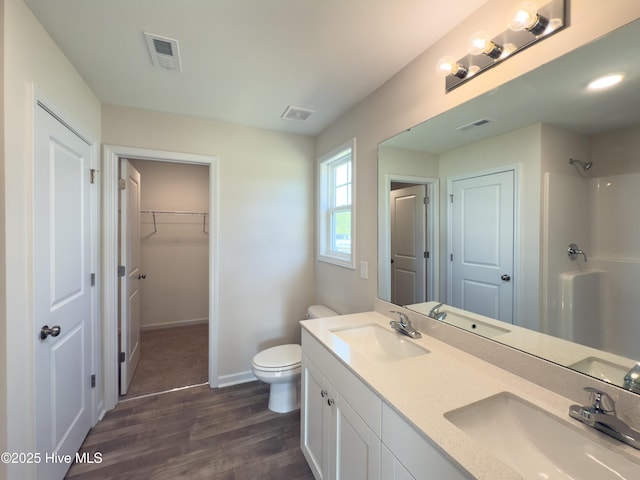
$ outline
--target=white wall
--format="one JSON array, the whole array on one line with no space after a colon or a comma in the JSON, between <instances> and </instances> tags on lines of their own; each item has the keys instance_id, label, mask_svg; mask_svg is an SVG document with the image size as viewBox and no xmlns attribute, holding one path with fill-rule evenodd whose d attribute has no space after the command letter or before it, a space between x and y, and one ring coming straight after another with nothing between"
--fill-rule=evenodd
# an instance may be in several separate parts
<instances>
[{"instance_id":1,"label":"white wall","mask_svg":"<svg viewBox=\"0 0 640 480\"><path fill-rule=\"evenodd\" d=\"M151 215L143 215L141 219L141 271L147 276L141 283L141 328L175 326L208 321L209 291L209 236L204 229L199 216L184 217L157 215L155 231ZM209 166L138 160L130 161L141 174L141 210L208 212L209 194ZM196 223L173 223L184 221L185 218Z\"/></svg>"},{"instance_id":2,"label":"white wall","mask_svg":"<svg viewBox=\"0 0 640 480\"><path fill-rule=\"evenodd\" d=\"M357 137L358 152L356 179L357 227L356 260L369 260L369 280L362 280L358 272L317 262L316 277L317 300L331 305L342 313L369 309L373 298L377 293L377 177L377 144L391 136L506 82L637 18L640 14L640 3L626 0L612 0L604 7L600 0L571 1L570 27L524 51L448 94L444 94L444 81L433 72L437 60L446 54L461 54L466 51L466 42L471 33L481 28L497 32L504 31L504 16L495 12L508 12L513 5L513 0L489 0L484 6L364 100L355 106L317 137L315 155L319 156L352 137Z\"/></svg>"},{"instance_id":3,"label":"white wall","mask_svg":"<svg viewBox=\"0 0 640 480\"><path fill-rule=\"evenodd\" d=\"M32 274L33 170L32 146L33 104L32 88L34 83L96 141L100 141L101 122L99 101L35 19L21 0L4 0L3 5L4 39L4 152L4 177L3 190L7 201L4 206L5 244L3 276L6 287L6 302L3 306L4 327L2 355L7 387L2 389L6 398L6 409L2 413L0 424L6 426L7 450L17 452L34 451L33 413L34 409L33 343L36 337L32 306L33 302ZM11 466L5 472L0 465L0 476L30 479L33 472L27 469L20 471Z\"/></svg>"},{"instance_id":4,"label":"white wall","mask_svg":"<svg viewBox=\"0 0 640 480\"><path fill-rule=\"evenodd\" d=\"M314 181L314 138L221 123L213 121L108 105L103 105L103 141L108 144L208 155L219 157L219 304L219 373L222 384L240 379L243 373L249 372L253 355L260 349L280 343L299 341L299 320L303 319L308 305L314 302L314 198L312 186Z\"/></svg>"}]
</instances>

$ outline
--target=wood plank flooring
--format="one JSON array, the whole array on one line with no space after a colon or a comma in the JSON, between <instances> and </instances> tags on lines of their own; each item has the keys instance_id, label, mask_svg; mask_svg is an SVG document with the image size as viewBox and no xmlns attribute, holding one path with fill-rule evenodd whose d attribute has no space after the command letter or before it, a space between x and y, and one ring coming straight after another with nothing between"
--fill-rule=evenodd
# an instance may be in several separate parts
<instances>
[{"instance_id":1,"label":"wood plank flooring","mask_svg":"<svg viewBox=\"0 0 640 480\"><path fill-rule=\"evenodd\" d=\"M178 387L206 383L208 379L208 323L192 325L141 331L140 336L141 357L127 394L119 398L122 400L152 393L158 393Z\"/></svg>"},{"instance_id":2,"label":"wood plank flooring","mask_svg":"<svg viewBox=\"0 0 640 480\"><path fill-rule=\"evenodd\" d=\"M95 479L144 479L163 480L167 479L266 480L314 480L300 449L300 410L285 414L276 414L267 409L269 386L258 381L220 389L210 389L207 385L122 402L91 430L79 453L88 452L90 459L98 451L102 456L102 463L73 464L66 478L86 480Z\"/></svg>"}]
</instances>

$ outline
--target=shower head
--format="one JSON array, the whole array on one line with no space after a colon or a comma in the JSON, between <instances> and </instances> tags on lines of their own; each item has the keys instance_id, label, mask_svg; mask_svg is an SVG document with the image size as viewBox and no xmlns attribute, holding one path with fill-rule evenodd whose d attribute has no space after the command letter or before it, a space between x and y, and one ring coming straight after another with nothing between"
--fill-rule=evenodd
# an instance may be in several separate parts
<instances>
[{"instance_id":1,"label":"shower head","mask_svg":"<svg viewBox=\"0 0 640 480\"><path fill-rule=\"evenodd\" d=\"M583 169L583 170L587 171L592 167L593 163L594 162L584 162L579 160L573 159L569 159L569 164L573 164L572 165L576 164L580 165Z\"/></svg>"}]
</instances>

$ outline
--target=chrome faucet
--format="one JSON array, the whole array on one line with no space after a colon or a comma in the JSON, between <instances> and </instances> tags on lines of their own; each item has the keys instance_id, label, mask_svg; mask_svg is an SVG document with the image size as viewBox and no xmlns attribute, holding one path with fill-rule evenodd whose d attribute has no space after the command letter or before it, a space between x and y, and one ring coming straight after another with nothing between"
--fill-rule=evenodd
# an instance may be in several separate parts
<instances>
[{"instance_id":1,"label":"chrome faucet","mask_svg":"<svg viewBox=\"0 0 640 480\"><path fill-rule=\"evenodd\" d=\"M624 388L631 391L635 393L640 393L640 363L638 363L633 367L631 368L624 378Z\"/></svg>"},{"instance_id":2,"label":"chrome faucet","mask_svg":"<svg viewBox=\"0 0 640 480\"><path fill-rule=\"evenodd\" d=\"M406 314L402 312L396 311L392 311L389 313L394 313L399 315L399 322L394 320L390 320L390 326L400 333L408 336L412 338L421 338L421 334L411 326L411 323Z\"/></svg>"},{"instance_id":3,"label":"chrome faucet","mask_svg":"<svg viewBox=\"0 0 640 480\"><path fill-rule=\"evenodd\" d=\"M592 406L571 405L569 409L569 415L577 420L635 448L640 450L640 431L636 431L619 418L616 415L614 400L606 393L591 387L586 387L583 389L591 394ZM611 408L607 409L605 404L608 404Z\"/></svg>"},{"instance_id":4,"label":"chrome faucet","mask_svg":"<svg viewBox=\"0 0 640 480\"><path fill-rule=\"evenodd\" d=\"M443 303L439 303L430 310L428 314L429 317L439 321L443 321L447 316L447 313L444 311L440 311L440 309L443 305Z\"/></svg>"}]
</instances>

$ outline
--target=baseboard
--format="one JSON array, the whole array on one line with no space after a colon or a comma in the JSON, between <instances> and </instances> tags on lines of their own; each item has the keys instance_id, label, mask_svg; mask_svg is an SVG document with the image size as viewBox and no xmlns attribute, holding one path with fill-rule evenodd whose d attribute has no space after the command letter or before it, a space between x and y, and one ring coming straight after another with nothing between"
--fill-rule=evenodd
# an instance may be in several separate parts
<instances>
[{"instance_id":1,"label":"baseboard","mask_svg":"<svg viewBox=\"0 0 640 480\"><path fill-rule=\"evenodd\" d=\"M171 322L151 324L141 325L140 328L141 331L150 330L154 330L158 329L180 327L201 324L206 324L210 320L207 318L199 318L201 319L196 319L180 320Z\"/></svg>"},{"instance_id":2,"label":"baseboard","mask_svg":"<svg viewBox=\"0 0 640 480\"><path fill-rule=\"evenodd\" d=\"M251 371L250 371L227 375L223 375L218 378L218 388L230 386L243 383L247 383L252 381L256 381L257 379Z\"/></svg>"}]
</instances>

